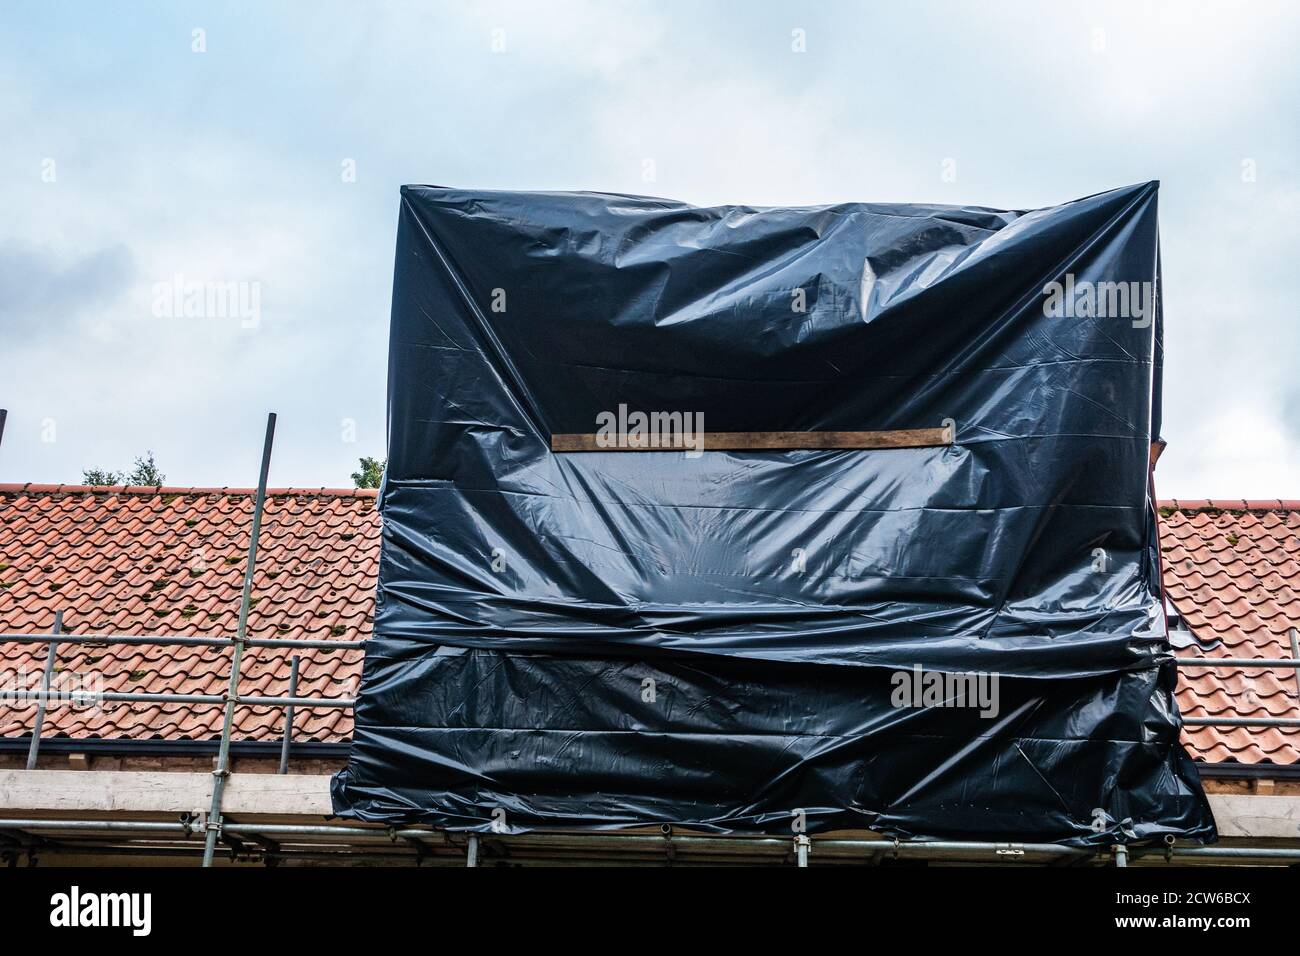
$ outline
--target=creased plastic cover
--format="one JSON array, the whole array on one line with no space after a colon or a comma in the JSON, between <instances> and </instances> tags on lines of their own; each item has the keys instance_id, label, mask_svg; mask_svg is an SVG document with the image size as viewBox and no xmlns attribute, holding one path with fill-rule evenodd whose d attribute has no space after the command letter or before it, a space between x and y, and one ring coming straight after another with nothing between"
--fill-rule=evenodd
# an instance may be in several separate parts
<instances>
[{"instance_id":1,"label":"creased plastic cover","mask_svg":"<svg viewBox=\"0 0 1300 956\"><path fill-rule=\"evenodd\" d=\"M1158 431L1160 328L1156 183L1026 212L969 207L851 203L803 208L704 207L627 195L402 189L390 341L388 470L380 497L383 531L374 637L367 648L350 763L333 781L335 813L367 821L428 823L461 829L602 828L665 822L723 832L871 828L903 836L1111 843L1168 835L1213 840L1214 824L1193 765L1180 745L1148 461ZM617 411L702 414L704 451L552 453L552 434L590 434ZM953 445L872 450L708 451L708 432L936 429L954 423Z\"/></svg>"}]
</instances>

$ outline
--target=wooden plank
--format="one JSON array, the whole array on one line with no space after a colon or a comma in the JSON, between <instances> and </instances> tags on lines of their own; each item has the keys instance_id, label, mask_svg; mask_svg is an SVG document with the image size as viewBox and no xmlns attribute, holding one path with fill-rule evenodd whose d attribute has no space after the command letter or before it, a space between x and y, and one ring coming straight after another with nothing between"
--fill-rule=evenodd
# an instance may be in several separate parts
<instances>
[{"instance_id":1,"label":"wooden plank","mask_svg":"<svg viewBox=\"0 0 1300 956\"><path fill-rule=\"evenodd\" d=\"M170 813L206 811L210 802L212 778L211 773L147 771L0 770L0 812L12 814L37 812L69 814L73 812ZM326 816L332 813L329 775L299 774L259 774L234 772L229 780L222 808L229 814L301 814Z\"/></svg>"},{"instance_id":2,"label":"wooden plank","mask_svg":"<svg viewBox=\"0 0 1300 956\"><path fill-rule=\"evenodd\" d=\"M1220 836L1224 838L1264 838L1294 840L1300 839L1300 797L1247 795L1209 794L1208 797Z\"/></svg>"},{"instance_id":3,"label":"wooden plank","mask_svg":"<svg viewBox=\"0 0 1300 956\"><path fill-rule=\"evenodd\" d=\"M950 427L881 431L773 431L751 432L704 432L698 436L703 451L742 450L784 450L829 449L861 450L944 446L953 444L953 433ZM644 436L617 436L619 443L613 446L600 445L596 434L554 434L551 438L552 452L657 451L690 451L693 447L683 443L682 435L675 433L670 436L671 444L658 447L633 443L639 438L643 443L649 440Z\"/></svg>"}]
</instances>

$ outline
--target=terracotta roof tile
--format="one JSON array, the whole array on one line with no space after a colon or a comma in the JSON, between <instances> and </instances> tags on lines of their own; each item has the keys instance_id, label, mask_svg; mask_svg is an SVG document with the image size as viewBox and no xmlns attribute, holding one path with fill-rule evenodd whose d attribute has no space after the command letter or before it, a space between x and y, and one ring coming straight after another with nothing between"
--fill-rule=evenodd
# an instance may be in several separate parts
<instances>
[{"instance_id":1,"label":"terracotta roof tile","mask_svg":"<svg viewBox=\"0 0 1300 956\"><path fill-rule=\"evenodd\" d=\"M67 632L229 636L235 629L253 506L253 490L212 488L92 488L57 485L0 485L0 631L47 632L62 608ZM1164 574L1168 598L1194 636L1178 656L1280 658L1292 655L1287 629L1300 621L1300 500L1180 500L1161 503ZM250 637L355 640L371 635L381 526L370 490L271 489L268 496L249 622ZM104 690L222 694L228 677L228 648L128 647L63 644L56 659L62 674L102 673ZM1188 717L1297 716L1297 679L1290 669L1181 669L1176 699ZM119 704L86 711L67 705L49 710L45 733L55 735L153 739L210 739L220 733L221 707L177 704ZM1183 739L1195 757L1206 762L1300 763L1300 728L1187 728ZM300 696L355 696L361 671L361 651L323 652L300 648ZM287 694L290 650L251 648L241 670L241 693ZM299 710L295 716L295 740L342 741L350 738L353 720L348 710ZM45 647L9 643L0 662L0 682L40 679ZM235 739L278 739L282 728L279 708L238 708ZM35 706L0 709L0 737L29 734Z\"/></svg>"},{"instance_id":2,"label":"terracotta roof tile","mask_svg":"<svg viewBox=\"0 0 1300 956\"><path fill-rule=\"evenodd\" d=\"M179 488L89 488L77 486L0 485L0 631L47 633L62 608L66 633L166 634L228 637L235 632L251 524L254 493L249 489ZM248 627L251 638L354 640L368 638L372 628L380 526L372 490L272 489L268 492ZM108 691L224 694L231 651L226 648L62 644L55 665L62 675L99 675ZM119 703L81 710L70 704L49 708L44 729L49 736L155 739L209 739L220 734L221 706ZM291 655L301 657L298 695L336 698L355 696L363 652L249 648L241 665L241 694L287 695ZM350 738L353 721L349 710L297 710L294 740L340 741ZM46 646L8 643L0 660L0 684L40 682ZM278 739L282 730L282 709L241 707L236 710L235 739ZM36 705L0 707L0 737L29 734Z\"/></svg>"},{"instance_id":3,"label":"terracotta roof tile","mask_svg":"<svg viewBox=\"0 0 1300 956\"><path fill-rule=\"evenodd\" d=\"M1161 501L1161 545L1167 598L1193 635L1191 646L1178 649L1178 656L1259 659L1292 657L1289 629L1300 625L1300 500L1201 499ZM1295 673L1292 669L1181 668L1177 698L1184 715L1200 717L1300 717L1300 694ZM1300 761L1300 728L1186 727L1183 740L1196 758L1212 762L1296 764Z\"/></svg>"}]
</instances>

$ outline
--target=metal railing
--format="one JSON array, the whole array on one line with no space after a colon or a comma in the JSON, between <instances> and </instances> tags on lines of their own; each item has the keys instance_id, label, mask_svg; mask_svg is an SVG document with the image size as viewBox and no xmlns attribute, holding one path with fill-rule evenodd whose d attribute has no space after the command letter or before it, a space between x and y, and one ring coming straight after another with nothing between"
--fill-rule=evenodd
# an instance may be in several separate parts
<instances>
[{"instance_id":1,"label":"metal railing","mask_svg":"<svg viewBox=\"0 0 1300 956\"><path fill-rule=\"evenodd\" d=\"M1242 669L1254 668L1263 669L1292 669L1296 680L1297 708L1300 709L1300 630L1290 626L1288 633L1292 656L1288 658L1271 659L1263 658L1229 658L1175 657L1174 661L1179 668ZM1183 717L1183 725L1192 727L1209 726L1240 727L1300 727L1300 718L1233 718L1213 717L1207 718Z\"/></svg>"}]
</instances>

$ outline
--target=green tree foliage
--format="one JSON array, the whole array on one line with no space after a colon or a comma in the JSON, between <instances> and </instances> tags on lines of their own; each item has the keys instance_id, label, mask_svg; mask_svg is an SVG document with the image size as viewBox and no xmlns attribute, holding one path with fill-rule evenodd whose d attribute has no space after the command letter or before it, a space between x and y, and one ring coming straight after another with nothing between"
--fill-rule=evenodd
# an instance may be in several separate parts
<instances>
[{"instance_id":1,"label":"green tree foliage","mask_svg":"<svg viewBox=\"0 0 1300 956\"><path fill-rule=\"evenodd\" d=\"M166 477L159 469L151 451L147 451L145 456L137 457L134 461L134 466L127 478L129 484L139 486L160 486L165 483Z\"/></svg>"},{"instance_id":2,"label":"green tree foliage","mask_svg":"<svg viewBox=\"0 0 1300 956\"><path fill-rule=\"evenodd\" d=\"M381 460L363 456L359 461L361 467L359 471L352 473L352 478L357 488L378 488L387 464L387 459Z\"/></svg>"},{"instance_id":3,"label":"green tree foliage","mask_svg":"<svg viewBox=\"0 0 1300 956\"><path fill-rule=\"evenodd\" d=\"M104 486L121 484L124 476L121 472L111 471L95 468L83 470L83 484L89 486Z\"/></svg>"},{"instance_id":4,"label":"green tree foliage","mask_svg":"<svg viewBox=\"0 0 1300 956\"><path fill-rule=\"evenodd\" d=\"M151 451L147 451L145 455L136 457L132 469L129 473L98 468L91 468L83 470L82 484L96 486L104 486L125 484L136 486L162 486L167 478L160 470Z\"/></svg>"}]
</instances>

